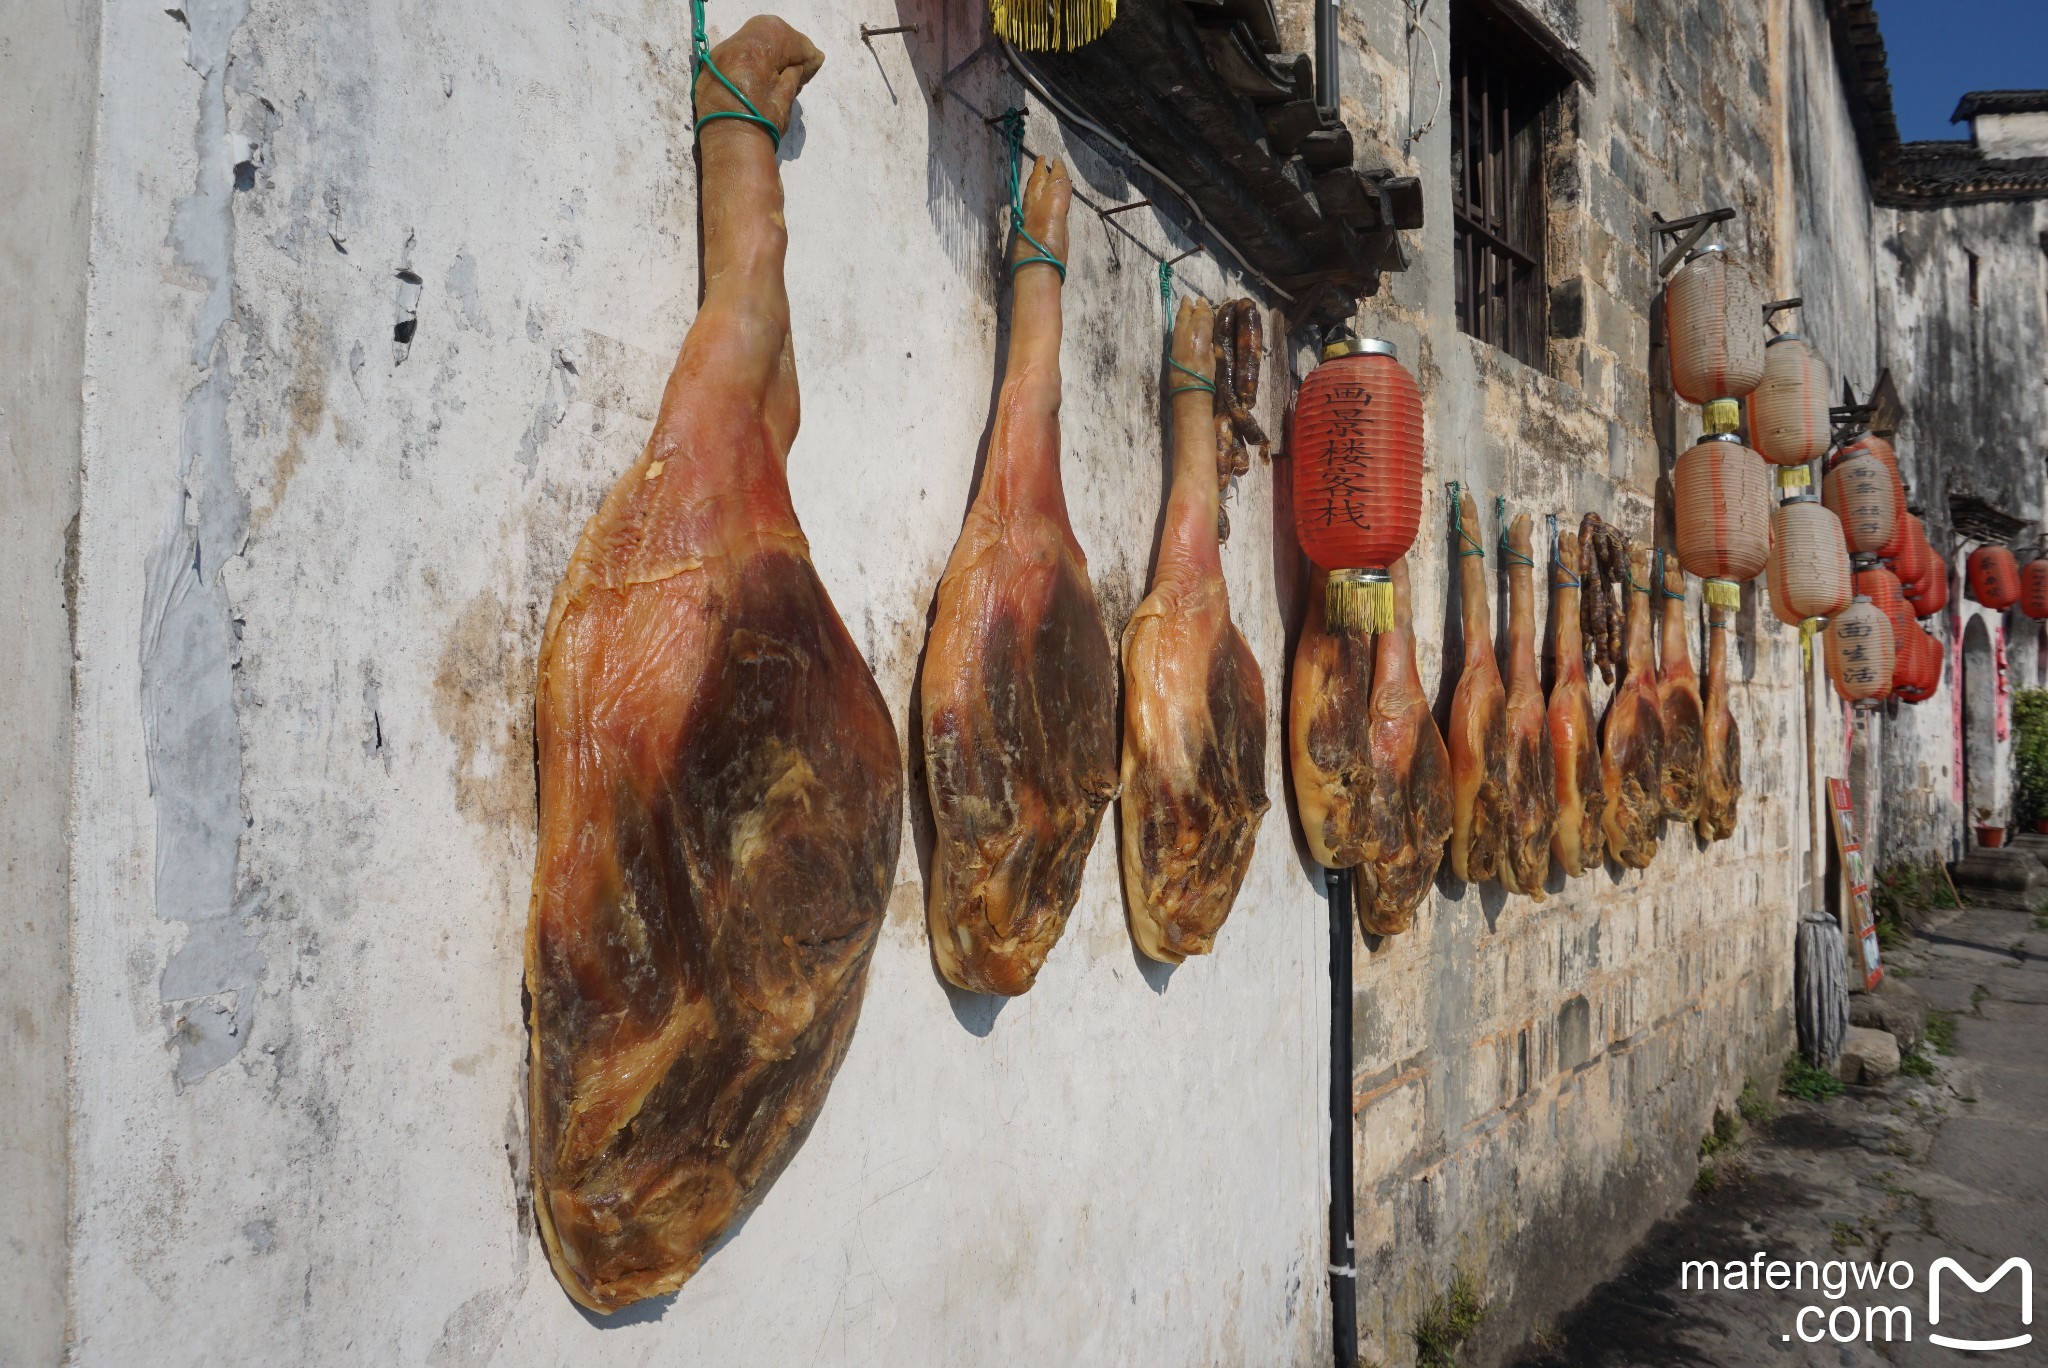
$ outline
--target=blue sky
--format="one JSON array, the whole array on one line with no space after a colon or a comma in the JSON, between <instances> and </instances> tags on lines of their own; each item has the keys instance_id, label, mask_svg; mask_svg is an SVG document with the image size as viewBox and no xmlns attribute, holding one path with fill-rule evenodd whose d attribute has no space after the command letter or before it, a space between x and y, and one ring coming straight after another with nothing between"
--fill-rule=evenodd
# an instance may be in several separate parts
<instances>
[{"instance_id":1,"label":"blue sky","mask_svg":"<svg viewBox=\"0 0 2048 1368\"><path fill-rule=\"evenodd\" d=\"M2048 0L1876 0L1880 28L1885 42L1900 133L1904 141L1967 138L1968 125L1950 125L1948 121L1960 97L1970 89L2048 88Z\"/></svg>"}]
</instances>

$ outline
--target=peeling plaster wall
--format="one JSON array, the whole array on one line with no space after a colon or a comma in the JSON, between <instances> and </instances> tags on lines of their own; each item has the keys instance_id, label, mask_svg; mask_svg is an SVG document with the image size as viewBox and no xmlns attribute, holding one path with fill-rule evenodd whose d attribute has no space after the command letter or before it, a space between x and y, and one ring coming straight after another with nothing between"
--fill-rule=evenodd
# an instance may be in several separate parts
<instances>
[{"instance_id":1,"label":"peeling plaster wall","mask_svg":"<svg viewBox=\"0 0 2048 1368\"><path fill-rule=\"evenodd\" d=\"M678 1295L598 1326L558 1291L526 1212L520 971L534 832L530 677L544 609L582 522L639 448L698 292L685 7L620 0L489 7L195 0L105 11L79 598L76 1210L71 1256L80 1365L157 1362L170 1344L217 1364L1312 1363L1327 1356L1324 908L1281 810L1267 822L1243 899L1212 960L1165 972L1133 957L1108 835L1098 840L1076 916L1032 996L1003 1006L948 995L929 964L915 841L909 840L852 1050L814 1133L762 1206ZM986 63L931 94L980 37L960 6L905 9L920 34L859 42L867 10L804 2L782 11L829 54L784 148L805 423L789 469L820 571L903 725L932 593L968 499L999 360L1000 144L980 120L1018 96ZM1143 594L1165 488L1155 250L1192 245L1145 214L1104 222L1076 207L1067 350L1067 490L1112 631ZM1261 466L1238 489L1226 573L1274 706L1270 788L1283 792L1278 708L1296 571L1271 545L1272 471ZM1077 151L1077 184L1101 204L1137 197L1114 169ZM1222 298L1218 267L1193 258L1182 282ZM1057 149L1051 121L1033 114L1030 144Z\"/></svg>"},{"instance_id":2,"label":"peeling plaster wall","mask_svg":"<svg viewBox=\"0 0 2048 1368\"><path fill-rule=\"evenodd\" d=\"M6 1288L6 1311L0 1314L0 1364L43 1365L59 1361L66 1332L67 1054L70 1040L68 914L72 660L71 588L78 508L88 241L98 29L98 5L70 1L12 8L0 37L0 182L7 190L0 212L0 426L0 694L0 1003L0 1190L8 1194L7 1220L0 1234L0 1288Z\"/></svg>"}]
</instances>

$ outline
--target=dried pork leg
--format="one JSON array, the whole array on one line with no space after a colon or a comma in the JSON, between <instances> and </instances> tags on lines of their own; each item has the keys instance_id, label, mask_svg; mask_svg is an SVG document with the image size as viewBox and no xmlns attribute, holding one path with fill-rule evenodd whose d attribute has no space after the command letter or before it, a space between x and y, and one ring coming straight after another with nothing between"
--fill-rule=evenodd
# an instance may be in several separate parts
<instances>
[{"instance_id":1,"label":"dried pork leg","mask_svg":"<svg viewBox=\"0 0 2048 1368\"><path fill-rule=\"evenodd\" d=\"M1405 556L1390 568L1396 599L1395 627L1378 636L1370 706L1373 794L1362 810L1367 823L1364 859L1354 868L1355 905L1362 929L1371 934L1390 935L1406 931L1436 875L1454 823L1450 756L1423 691L1415 656L1409 576Z\"/></svg>"},{"instance_id":2,"label":"dried pork leg","mask_svg":"<svg viewBox=\"0 0 2048 1368\"><path fill-rule=\"evenodd\" d=\"M784 467L799 416L784 271L783 199L772 142L758 126L723 119L704 125L700 151L706 294L665 391L649 445L586 526L554 599L539 654L536 711L540 833L525 956L531 1032L530 1115L535 1212L554 1271L575 1301L602 1313L676 1288L787 1164L818 1114L852 1034L897 861L902 799L900 750L886 704L818 578L792 508ZM779 126L823 57L780 19L755 17L716 50L716 63ZM696 89L702 109L738 107L707 73Z\"/></svg>"},{"instance_id":3,"label":"dried pork leg","mask_svg":"<svg viewBox=\"0 0 2048 1368\"><path fill-rule=\"evenodd\" d=\"M1374 797L1372 697L1376 640L1362 633L1326 630L1323 608L1328 573L1317 568L1312 575L1307 600L1309 607L1296 647L1290 676L1288 716L1289 772L1305 843L1316 862L1330 868L1348 868L1365 860L1372 831L1370 810Z\"/></svg>"},{"instance_id":4,"label":"dried pork leg","mask_svg":"<svg viewBox=\"0 0 2048 1368\"><path fill-rule=\"evenodd\" d=\"M1656 857L1663 804L1661 791L1663 734L1650 627L1650 605L1645 551L1630 549L1626 673L1610 700L1603 733L1603 787L1609 803L1603 816L1609 853L1624 867L1644 869Z\"/></svg>"},{"instance_id":5,"label":"dried pork leg","mask_svg":"<svg viewBox=\"0 0 2048 1368\"><path fill-rule=\"evenodd\" d=\"M1461 494L1459 532L1453 548L1460 575L1464 649L1463 669L1453 697L1448 740L1455 816L1448 853L1453 874L1467 883L1482 883L1497 878L1508 838L1506 743L1506 691L1494 651L1483 549L1476 539L1478 520L1470 491Z\"/></svg>"},{"instance_id":6,"label":"dried pork leg","mask_svg":"<svg viewBox=\"0 0 2048 1368\"><path fill-rule=\"evenodd\" d=\"M1553 750L1557 814L1551 852L1568 877L1579 877L1602 864L1605 842L1603 819L1606 804L1599 742L1586 677L1580 622L1580 575L1569 568L1581 564L1580 542L1575 533L1562 535L1557 564L1552 565L1555 675L1548 703L1548 720Z\"/></svg>"},{"instance_id":7,"label":"dried pork leg","mask_svg":"<svg viewBox=\"0 0 2048 1368\"><path fill-rule=\"evenodd\" d=\"M1509 566L1508 676L1506 706L1506 768L1507 842L1499 873L1504 887L1542 902L1551 861L1551 841L1558 814L1553 751L1546 704L1538 672L1533 602L1533 559L1530 554L1530 518L1525 514L1516 518L1508 534Z\"/></svg>"},{"instance_id":8,"label":"dried pork leg","mask_svg":"<svg viewBox=\"0 0 2048 1368\"><path fill-rule=\"evenodd\" d=\"M1030 263L1015 272L1012 338L984 473L940 585L921 680L922 727L935 836L927 914L935 962L949 982L972 991L1016 996L1028 990L1067 923L1102 811L1118 788L1117 663L1063 499L1059 442L1061 277L1050 264ZM1066 251L1071 182L1059 164L1041 158L1024 192L1024 229L1062 259ZM1035 256L1037 250L1020 234L1011 260Z\"/></svg>"},{"instance_id":9,"label":"dried pork leg","mask_svg":"<svg viewBox=\"0 0 2048 1368\"><path fill-rule=\"evenodd\" d=\"M1132 616L1123 638L1124 724L1120 807L1123 875L1132 933L1145 955L1169 963L1211 951L1249 866L1260 821L1269 806L1265 785L1266 700L1257 661L1232 621L1216 535L1220 503L1214 475L1217 456L1207 394L1192 388L1172 396L1174 470L1152 590ZM1210 308L1183 300L1174 331L1174 360L1188 371L1207 376L1213 355Z\"/></svg>"},{"instance_id":10,"label":"dried pork leg","mask_svg":"<svg viewBox=\"0 0 2048 1368\"><path fill-rule=\"evenodd\" d=\"M1729 701L1726 623L1721 620L1711 625L1708 655L1704 727L1704 756L1701 811L1695 827L1700 838L1714 842L1734 835L1742 790L1740 734Z\"/></svg>"},{"instance_id":11,"label":"dried pork leg","mask_svg":"<svg viewBox=\"0 0 2048 1368\"><path fill-rule=\"evenodd\" d=\"M1674 556L1665 558L1663 581L1659 587L1662 604L1662 623L1658 690L1663 739L1660 791L1665 817L1691 824L1697 820L1700 810L1703 757L1703 713L1698 679L1690 660L1685 615L1684 575Z\"/></svg>"}]
</instances>

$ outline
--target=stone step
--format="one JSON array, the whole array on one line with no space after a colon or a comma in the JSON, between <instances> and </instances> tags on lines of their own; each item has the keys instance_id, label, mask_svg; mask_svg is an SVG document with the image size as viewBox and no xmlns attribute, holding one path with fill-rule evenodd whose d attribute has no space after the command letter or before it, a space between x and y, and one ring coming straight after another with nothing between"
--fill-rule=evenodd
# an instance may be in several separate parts
<instances>
[{"instance_id":1,"label":"stone step","mask_svg":"<svg viewBox=\"0 0 2048 1368\"><path fill-rule=\"evenodd\" d=\"M2030 850L2018 848L1974 849L1951 867L1952 877L1959 888L1978 888L2003 892L2029 892L2048 875L2048 871Z\"/></svg>"}]
</instances>

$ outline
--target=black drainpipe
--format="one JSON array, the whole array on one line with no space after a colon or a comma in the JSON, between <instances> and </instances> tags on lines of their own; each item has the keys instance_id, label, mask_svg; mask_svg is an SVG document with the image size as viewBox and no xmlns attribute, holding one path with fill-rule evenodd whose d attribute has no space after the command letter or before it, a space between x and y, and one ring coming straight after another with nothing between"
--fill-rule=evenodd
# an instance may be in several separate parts
<instances>
[{"instance_id":1,"label":"black drainpipe","mask_svg":"<svg viewBox=\"0 0 2048 1368\"><path fill-rule=\"evenodd\" d=\"M1338 42L1338 0L1316 0L1314 13L1315 29L1315 55L1316 105L1333 120L1337 116L1339 103Z\"/></svg>"},{"instance_id":2,"label":"black drainpipe","mask_svg":"<svg viewBox=\"0 0 2048 1368\"><path fill-rule=\"evenodd\" d=\"M1353 1210L1352 1005L1353 994L1352 933L1353 875L1349 869L1326 871L1330 954L1330 1246L1329 1268L1333 1318L1334 1361L1338 1368L1357 1368L1356 1292L1357 1281Z\"/></svg>"}]
</instances>

